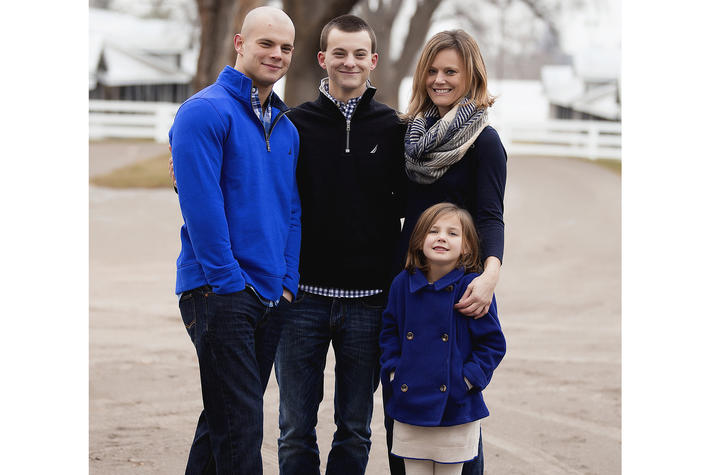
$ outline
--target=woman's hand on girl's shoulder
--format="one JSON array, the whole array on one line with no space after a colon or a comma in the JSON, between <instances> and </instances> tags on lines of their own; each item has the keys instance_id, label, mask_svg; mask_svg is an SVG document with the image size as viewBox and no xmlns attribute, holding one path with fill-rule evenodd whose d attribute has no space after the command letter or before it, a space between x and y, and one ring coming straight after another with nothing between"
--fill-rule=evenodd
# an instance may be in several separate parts
<instances>
[{"instance_id":1,"label":"woman's hand on girl's shoulder","mask_svg":"<svg viewBox=\"0 0 717 475\"><path fill-rule=\"evenodd\" d=\"M486 261L486 267L483 273L476 277L470 282L461 298L453 307L464 315L475 318L483 317L488 312L493 299L494 291L498 281L500 262L497 258L489 257ZM493 259L499 264L495 265Z\"/></svg>"},{"instance_id":2,"label":"woman's hand on girl's shoulder","mask_svg":"<svg viewBox=\"0 0 717 475\"><path fill-rule=\"evenodd\" d=\"M493 282L488 279L485 274L481 274L469 283L462 297L453 307L464 315L475 318L479 318L485 315L488 311L492 302L493 292L497 282Z\"/></svg>"}]
</instances>

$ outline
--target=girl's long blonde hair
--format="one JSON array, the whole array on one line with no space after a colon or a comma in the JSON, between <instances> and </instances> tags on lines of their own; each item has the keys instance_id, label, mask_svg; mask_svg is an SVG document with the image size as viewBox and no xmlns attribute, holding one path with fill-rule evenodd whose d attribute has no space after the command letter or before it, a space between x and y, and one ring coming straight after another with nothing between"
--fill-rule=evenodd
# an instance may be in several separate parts
<instances>
[{"instance_id":1,"label":"girl's long blonde hair","mask_svg":"<svg viewBox=\"0 0 717 475\"><path fill-rule=\"evenodd\" d=\"M493 105L495 97L489 94L487 87L487 74L484 61L477 43L470 35L461 29L439 32L429 39L420 56L413 79L412 92L407 112L401 115L402 119L406 120L414 118L418 113L425 112L431 107L432 102L426 91L426 78L437 54L444 49L455 49L462 59L466 76L467 90L464 95L481 108L487 108Z\"/></svg>"},{"instance_id":2,"label":"girl's long blonde hair","mask_svg":"<svg viewBox=\"0 0 717 475\"><path fill-rule=\"evenodd\" d=\"M430 229L438 219L453 212L457 215L462 227L462 250L457 265L465 268L465 273L482 271L479 238L469 211L448 202L442 202L428 208L420 216L414 228L410 238L405 267L410 273L417 269L427 273L429 265L423 252L423 244Z\"/></svg>"}]
</instances>

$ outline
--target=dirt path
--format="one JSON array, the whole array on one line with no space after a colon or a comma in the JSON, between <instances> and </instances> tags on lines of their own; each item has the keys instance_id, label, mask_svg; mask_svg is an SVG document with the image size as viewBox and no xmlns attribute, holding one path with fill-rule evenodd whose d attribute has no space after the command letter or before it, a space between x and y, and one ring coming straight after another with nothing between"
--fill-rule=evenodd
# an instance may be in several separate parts
<instances>
[{"instance_id":1,"label":"dirt path","mask_svg":"<svg viewBox=\"0 0 717 475\"><path fill-rule=\"evenodd\" d=\"M132 163L157 156L168 152L168 145L157 143L153 141L140 141L115 140L111 141L103 141L91 142L89 146L90 155L89 166L89 177L103 174Z\"/></svg>"},{"instance_id":2,"label":"dirt path","mask_svg":"<svg viewBox=\"0 0 717 475\"><path fill-rule=\"evenodd\" d=\"M483 422L487 474L615 474L620 472L621 363L620 342L620 178L614 173L591 163L576 160L510 157L506 201L506 243L505 262L497 292L500 316L508 342L508 353L484 395L492 415ZM201 403L196 356L179 317L174 287L174 262L179 250L178 231L181 223L176 197L171 190L112 190L90 186L90 471L94 474L182 474ZM278 473L276 456L278 389L272 377L265 399L265 434L263 451L266 475ZM367 474L388 474L380 390L375 395L372 447ZM323 465L333 431L333 361L330 356L325 383L325 401L320 408L318 434ZM112 154L130 155L123 147L100 147L90 146L91 175L94 162L112 163ZM135 156L161 154L163 145L135 148Z\"/></svg>"}]
</instances>

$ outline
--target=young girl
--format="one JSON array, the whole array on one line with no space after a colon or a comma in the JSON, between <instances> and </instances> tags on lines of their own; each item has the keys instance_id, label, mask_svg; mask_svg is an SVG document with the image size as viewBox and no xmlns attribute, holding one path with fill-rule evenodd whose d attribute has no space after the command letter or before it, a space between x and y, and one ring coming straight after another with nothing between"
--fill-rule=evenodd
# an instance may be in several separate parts
<instances>
[{"instance_id":1,"label":"young girl","mask_svg":"<svg viewBox=\"0 0 717 475\"><path fill-rule=\"evenodd\" d=\"M460 314L454 307L470 283L481 269L477 234L470 213L450 203L438 203L423 212L417 222L410 239L405 269L395 278L391 286L380 335L381 357L381 379L384 391L386 413L395 420L391 453L405 459L406 474L461 474L463 462L473 459L477 455L480 430L479 419L487 417L488 411L481 394L505 353L505 340L498 320L495 299L484 317L473 319Z\"/></svg>"}]
</instances>

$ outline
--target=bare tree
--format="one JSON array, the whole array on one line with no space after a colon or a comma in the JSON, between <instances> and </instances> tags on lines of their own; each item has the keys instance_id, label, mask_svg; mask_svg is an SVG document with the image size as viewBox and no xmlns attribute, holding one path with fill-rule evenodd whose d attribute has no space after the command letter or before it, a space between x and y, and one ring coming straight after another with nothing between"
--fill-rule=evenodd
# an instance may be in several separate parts
<instances>
[{"instance_id":1,"label":"bare tree","mask_svg":"<svg viewBox=\"0 0 717 475\"><path fill-rule=\"evenodd\" d=\"M89 0L89 7L92 8L105 9L109 9L112 3L112 0Z\"/></svg>"},{"instance_id":2,"label":"bare tree","mask_svg":"<svg viewBox=\"0 0 717 475\"><path fill-rule=\"evenodd\" d=\"M313 98L316 94L318 82L324 73L318 65L316 57L319 47L319 35L324 24L336 16L349 12L358 0L333 0L317 2L294 0L284 0L283 9L292 19L296 26L295 53L286 80L284 99L287 104L294 105ZM239 31L247 12L252 9L267 4L266 0L196 0L199 14L201 31L199 60L193 86L197 90L211 84L225 65L234 65L236 55L231 38Z\"/></svg>"},{"instance_id":3,"label":"bare tree","mask_svg":"<svg viewBox=\"0 0 717 475\"><path fill-rule=\"evenodd\" d=\"M296 27L295 50L291 67L287 75L284 95L284 99L287 104L294 106L308 100L314 99L318 93L318 83L325 73L318 64L317 55L319 48L320 32L324 25L334 17L350 12L358 0L330 0L313 2L304 0L283 0L284 10L292 19Z\"/></svg>"},{"instance_id":4,"label":"bare tree","mask_svg":"<svg viewBox=\"0 0 717 475\"><path fill-rule=\"evenodd\" d=\"M196 75L193 82L194 89L199 90L214 82L225 65L235 65L236 53L234 49L232 38L240 29L247 12L254 8L265 4L266 2L262 0L196 0L200 22L200 50Z\"/></svg>"},{"instance_id":5,"label":"bare tree","mask_svg":"<svg viewBox=\"0 0 717 475\"><path fill-rule=\"evenodd\" d=\"M417 0L415 10L409 21L408 31L399 55L394 59L390 58L391 44L391 36L396 18L405 0L380 0L375 8L371 8L370 0L362 0L355 10L356 14L366 20L374 29L377 37L379 56L379 65L373 73L372 80L378 88L377 99L394 108L398 108L398 96L400 84L403 78L412 74L412 70L418 53L424 45L426 36L430 28L432 16L443 0Z\"/></svg>"},{"instance_id":6,"label":"bare tree","mask_svg":"<svg viewBox=\"0 0 717 475\"><path fill-rule=\"evenodd\" d=\"M317 93L317 85L325 73L318 65L316 55L319 50L319 36L323 25L336 16L351 12L365 19L375 30L378 42L379 66L372 74L372 80L378 87L377 99L397 109L399 88L403 78L410 76L419 52L425 43L435 12L444 1L453 5L453 14L474 25L476 32L494 25L483 25L474 20L477 11L476 4L509 5L513 0L489 0L471 1L469 9L458 0L416 0L416 9L408 21L408 31L399 50L398 57L391 58L391 35L404 0L283 0L283 9L292 19L296 27L295 50L291 68L287 74L284 95L285 102L292 106L314 98ZM194 86L197 90L212 83L225 64L234 65L235 53L231 39L234 34L239 31L245 15L251 9L266 4L268 0L196 0L201 26L200 52ZM553 21L555 0L515 0L525 4L536 18L543 19L556 43L559 32ZM503 58L502 50L497 59ZM569 0L578 3L583 0Z\"/></svg>"}]
</instances>

